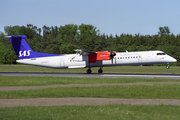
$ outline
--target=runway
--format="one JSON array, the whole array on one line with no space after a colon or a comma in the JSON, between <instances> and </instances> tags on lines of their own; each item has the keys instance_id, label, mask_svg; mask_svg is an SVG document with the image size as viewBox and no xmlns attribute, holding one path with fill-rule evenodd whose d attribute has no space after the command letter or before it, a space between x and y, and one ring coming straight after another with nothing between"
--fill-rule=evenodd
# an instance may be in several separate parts
<instances>
[{"instance_id":1,"label":"runway","mask_svg":"<svg viewBox=\"0 0 180 120\"><path fill-rule=\"evenodd\" d=\"M39 76L43 77L43 76L60 77L71 77L88 78L157 78L174 79L180 79L180 74L130 74L114 73L104 73L100 74L96 73L89 74L85 73L61 73L43 72L45 73L39 72L0 72L0 75L3 76Z\"/></svg>"}]
</instances>

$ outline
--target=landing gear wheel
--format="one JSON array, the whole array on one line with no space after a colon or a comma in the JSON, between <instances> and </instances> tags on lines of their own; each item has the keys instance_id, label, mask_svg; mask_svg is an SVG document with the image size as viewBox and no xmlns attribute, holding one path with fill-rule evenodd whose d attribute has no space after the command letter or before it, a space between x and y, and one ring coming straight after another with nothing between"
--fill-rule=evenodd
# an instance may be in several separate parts
<instances>
[{"instance_id":1,"label":"landing gear wheel","mask_svg":"<svg viewBox=\"0 0 180 120\"><path fill-rule=\"evenodd\" d=\"M91 69L88 69L87 72L87 74L91 74Z\"/></svg>"},{"instance_id":2,"label":"landing gear wheel","mask_svg":"<svg viewBox=\"0 0 180 120\"><path fill-rule=\"evenodd\" d=\"M168 69L170 68L169 64L165 67Z\"/></svg>"},{"instance_id":3,"label":"landing gear wheel","mask_svg":"<svg viewBox=\"0 0 180 120\"><path fill-rule=\"evenodd\" d=\"M98 71L98 73L102 73L104 71L100 68Z\"/></svg>"}]
</instances>

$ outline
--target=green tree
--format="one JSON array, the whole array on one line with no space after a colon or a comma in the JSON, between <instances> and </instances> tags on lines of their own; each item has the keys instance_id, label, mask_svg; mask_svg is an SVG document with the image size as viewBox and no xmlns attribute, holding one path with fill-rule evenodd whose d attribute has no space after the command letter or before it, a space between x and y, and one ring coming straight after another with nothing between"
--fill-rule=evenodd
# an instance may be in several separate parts
<instances>
[{"instance_id":1,"label":"green tree","mask_svg":"<svg viewBox=\"0 0 180 120\"><path fill-rule=\"evenodd\" d=\"M170 34L170 30L169 27L165 26L164 27L160 27L158 28L159 30L158 34L161 36L164 35L169 35Z\"/></svg>"},{"instance_id":2,"label":"green tree","mask_svg":"<svg viewBox=\"0 0 180 120\"><path fill-rule=\"evenodd\" d=\"M0 60L0 64L4 64L5 62L5 54L6 56L5 46L1 41L0 44L0 56L1 54Z\"/></svg>"},{"instance_id":3,"label":"green tree","mask_svg":"<svg viewBox=\"0 0 180 120\"><path fill-rule=\"evenodd\" d=\"M14 35L20 35L19 30L20 32L20 26L16 26L18 25L14 26L5 26L4 28L5 34L9 36Z\"/></svg>"},{"instance_id":4,"label":"green tree","mask_svg":"<svg viewBox=\"0 0 180 120\"><path fill-rule=\"evenodd\" d=\"M95 45L95 41L98 40L98 37L97 37L99 30L96 30L96 27L95 27L91 25L87 25L81 24L78 28L78 35L77 33L78 40L78 44L80 48L88 50L94 50L95 46L93 45Z\"/></svg>"},{"instance_id":5,"label":"green tree","mask_svg":"<svg viewBox=\"0 0 180 120\"><path fill-rule=\"evenodd\" d=\"M59 31L58 38L63 40L64 43L67 43L76 44L77 40L76 42L77 38L76 40L78 26L77 25L69 24L68 25L62 26L60 26Z\"/></svg>"}]
</instances>

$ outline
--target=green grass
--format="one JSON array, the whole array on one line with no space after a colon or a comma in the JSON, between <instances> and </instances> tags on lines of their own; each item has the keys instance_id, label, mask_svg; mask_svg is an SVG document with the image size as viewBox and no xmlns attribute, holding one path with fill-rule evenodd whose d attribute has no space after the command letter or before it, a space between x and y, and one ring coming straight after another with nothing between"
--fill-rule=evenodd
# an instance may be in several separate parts
<instances>
[{"instance_id":1,"label":"green grass","mask_svg":"<svg viewBox=\"0 0 180 120\"><path fill-rule=\"evenodd\" d=\"M173 66L172 65L170 69L166 69L166 67L164 66L131 66L118 66L116 67L104 67L103 69L103 73L140 73L157 74L180 74L180 67ZM0 65L0 72L52 72L69 73L86 73L87 68L75 69L54 69L41 67L26 65ZM96 67L98 68L92 68L92 73L98 73L98 69L100 68Z\"/></svg>"},{"instance_id":2,"label":"green grass","mask_svg":"<svg viewBox=\"0 0 180 120\"><path fill-rule=\"evenodd\" d=\"M46 97L51 98L70 97L87 97L106 98L165 98L180 99L180 84L173 84L169 85L165 84L161 85L162 84L154 84L150 85L140 85L120 86L109 86L89 87L68 87L62 88L64 87L53 88L49 88L37 90L26 90L10 91L6 91L0 92L0 98L39 98Z\"/></svg>"},{"instance_id":3,"label":"green grass","mask_svg":"<svg viewBox=\"0 0 180 120\"><path fill-rule=\"evenodd\" d=\"M142 106L122 105L108 105L104 106L61 106L41 107L20 107L4 108L0 108L0 119L4 120L8 119L19 120L26 120L30 119L37 120L85 120L111 120L109 119L118 120L179 120L180 116L179 111L180 111L180 107L178 106L166 106L162 105L158 106Z\"/></svg>"},{"instance_id":4,"label":"green grass","mask_svg":"<svg viewBox=\"0 0 180 120\"><path fill-rule=\"evenodd\" d=\"M66 84L89 84L106 83L125 83L142 82L179 82L179 80L177 79L155 79L137 78L80 78L62 77L39 77L21 76L0 76L0 86L32 86L45 85L49 85Z\"/></svg>"},{"instance_id":5,"label":"green grass","mask_svg":"<svg viewBox=\"0 0 180 120\"><path fill-rule=\"evenodd\" d=\"M161 105L157 106L145 105L147 106L123 105L107 105L103 106L53 106L47 107L43 106L33 107L32 106L0 108L0 119L4 120L9 119L23 120L30 119L42 120L53 119L53 120L58 119L72 119L101 120L111 119L130 120L167 120L179 120L180 116L179 111L180 111L180 107L178 106ZM87 87L53 88L34 90L22 90L16 91L0 92L0 98L34 98L49 97L53 98L66 97L91 97L114 98L159 98L180 99L180 84L168 85L161 85L143 85L121 86L111 86L91 87ZM13 76L0 76L0 86L29 86L46 85L69 84L86 84L109 83L119 83L142 82L168 82L173 81L177 82L180 80L160 79L155 79L133 78L76 78L54 77L31 77L21 76L17 77ZM180 74L180 67L171 67L170 69L166 69L165 66L153 66L149 67L131 66L125 66L123 67L107 67L103 68L104 73L137 73L160 74ZM24 65L0 65L0 72L51 72L82 73L86 73L86 69L54 69L39 67ZM97 73L98 68L92 68L92 73Z\"/></svg>"}]
</instances>

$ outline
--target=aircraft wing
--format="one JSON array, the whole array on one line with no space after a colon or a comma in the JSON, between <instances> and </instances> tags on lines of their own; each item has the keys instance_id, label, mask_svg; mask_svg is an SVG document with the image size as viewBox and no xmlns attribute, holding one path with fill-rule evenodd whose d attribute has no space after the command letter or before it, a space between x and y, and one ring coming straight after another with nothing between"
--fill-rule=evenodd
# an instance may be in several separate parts
<instances>
[{"instance_id":1,"label":"aircraft wing","mask_svg":"<svg viewBox=\"0 0 180 120\"><path fill-rule=\"evenodd\" d=\"M98 53L94 51L88 51L80 49L77 49L73 51L76 51L77 54L83 55L96 54Z\"/></svg>"},{"instance_id":2,"label":"aircraft wing","mask_svg":"<svg viewBox=\"0 0 180 120\"><path fill-rule=\"evenodd\" d=\"M77 54L83 55L84 56L88 56L88 62L91 63L95 63L96 61L109 60L113 58L116 54L117 53L105 51L89 51L78 49L76 50L75 50Z\"/></svg>"}]
</instances>

